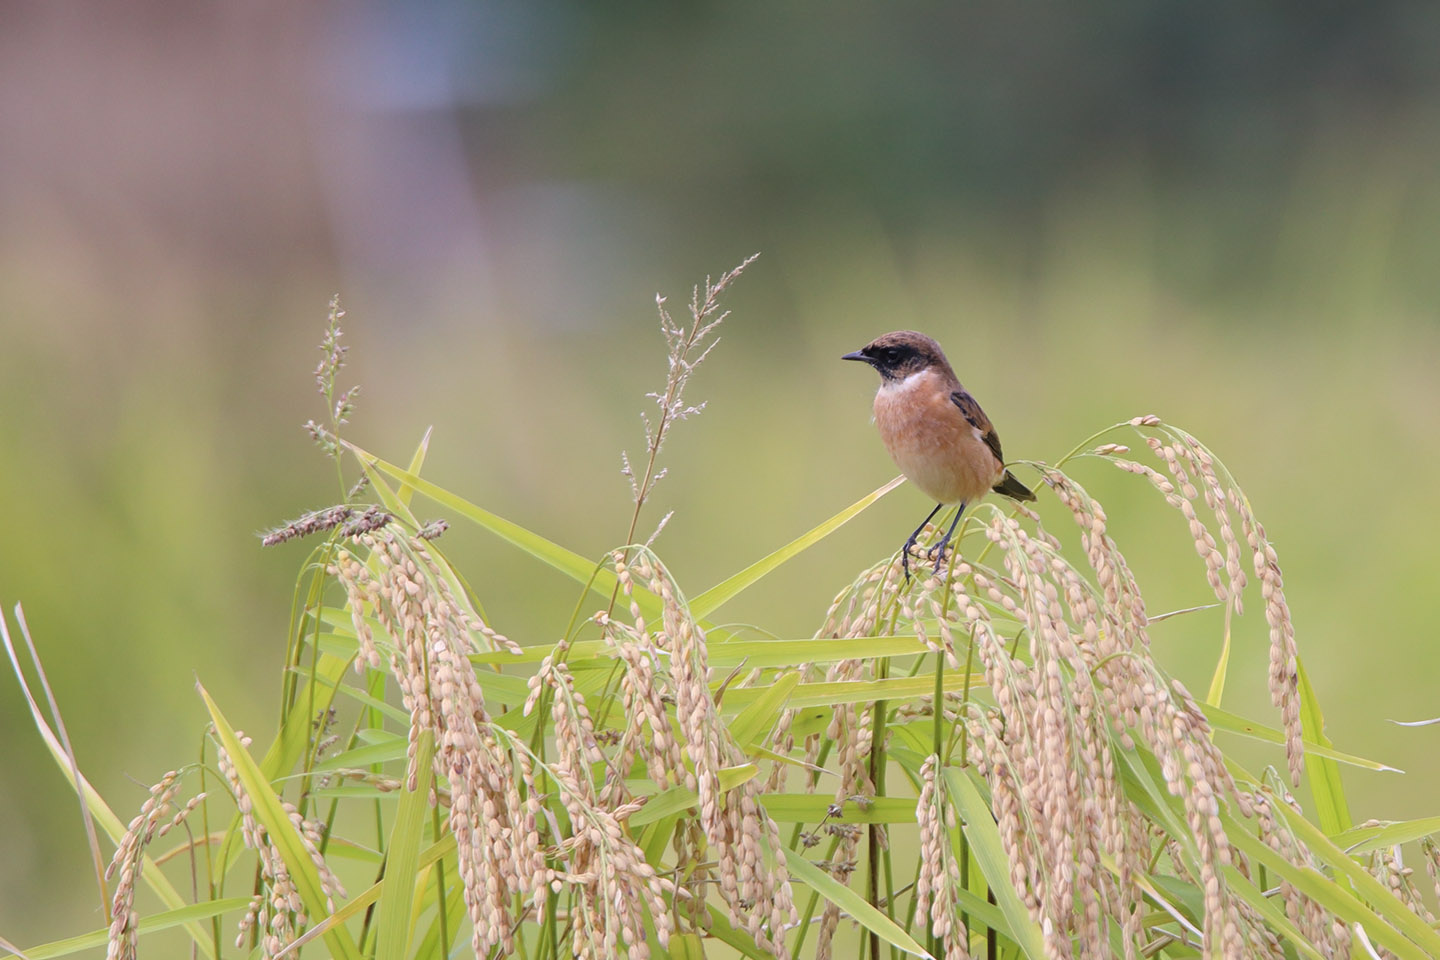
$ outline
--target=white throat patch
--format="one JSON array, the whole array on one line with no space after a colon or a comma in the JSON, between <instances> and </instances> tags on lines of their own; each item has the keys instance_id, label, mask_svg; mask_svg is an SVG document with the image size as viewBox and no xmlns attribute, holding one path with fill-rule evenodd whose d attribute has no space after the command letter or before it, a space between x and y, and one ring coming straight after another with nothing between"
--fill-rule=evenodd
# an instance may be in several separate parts
<instances>
[{"instance_id":1,"label":"white throat patch","mask_svg":"<svg viewBox=\"0 0 1440 960\"><path fill-rule=\"evenodd\" d=\"M929 367L913 372L900 380L882 380L880 389L887 393L904 392L918 388L925 379L932 373Z\"/></svg>"}]
</instances>

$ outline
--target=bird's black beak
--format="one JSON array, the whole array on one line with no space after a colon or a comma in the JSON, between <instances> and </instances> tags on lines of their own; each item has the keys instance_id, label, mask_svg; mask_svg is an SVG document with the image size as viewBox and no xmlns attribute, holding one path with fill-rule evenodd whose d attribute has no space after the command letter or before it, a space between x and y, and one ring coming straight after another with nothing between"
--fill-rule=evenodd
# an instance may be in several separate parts
<instances>
[{"instance_id":1,"label":"bird's black beak","mask_svg":"<svg viewBox=\"0 0 1440 960\"><path fill-rule=\"evenodd\" d=\"M846 360L866 362L870 362L870 358L862 350L858 350L844 355L840 358Z\"/></svg>"}]
</instances>

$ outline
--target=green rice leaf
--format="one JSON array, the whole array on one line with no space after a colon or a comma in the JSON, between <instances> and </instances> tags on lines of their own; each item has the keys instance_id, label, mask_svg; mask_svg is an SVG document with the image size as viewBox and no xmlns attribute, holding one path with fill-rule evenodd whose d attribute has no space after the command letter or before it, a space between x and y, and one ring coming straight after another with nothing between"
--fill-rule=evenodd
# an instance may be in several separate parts
<instances>
[{"instance_id":1,"label":"green rice leaf","mask_svg":"<svg viewBox=\"0 0 1440 960\"><path fill-rule=\"evenodd\" d=\"M844 703L867 702L878 700L906 700L932 695L935 687L933 676L918 675L914 677L896 677L877 680L801 683L791 691L786 707L831 706ZM748 706L763 696L769 685L765 685L727 690L723 706L724 712L729 713ZM965 674L947 671L943 679L943 690L958 691L965 688ZM986 682L983 674L973 674L970 684L972 690L983 688Z\"/></svg>"},{"instance_id":2,"label":"green rice leaf","mask_svg":"<svg viewBox=\"0 0 1440 960\"><path fill-rule=\"evenodd\" d=\"M1338 767L1333 759L1322 757L1311 757L1307 763L1307 774L1320 824L1326 834L1333 835L1343 832L1353 825ZM1324 732L1324 720L1319 704L1302 663L1297 656L1296 663L1300 703L1300 715L1304 740L1314 742L1328 749L1331 745Z\"/></svg>"},{"instance_id":3,"label":"green rice leaf","mask_svg":"<svg viewBox=\"0 0 1440 960\"><path fill-rule=\"evenodd\" d=\"M1158 766L1153 756L1136 748L1126 750L1116 747L1115 754L1120 761L1120 771L1127 798L1161 827L1193 858L1196 853L1193 839L1185 823L1178 799L1170 795L1162 780Z\"/></svg>"},{"instance_id":4,"label":"green rice leaf","mask_svg":"<svg viewBox=\"0 0 1440 960\"><path fill-rule=\"evenodd\" d=\"M241 743L237 735L204 687L197 685L222 743L235 766L236 772L253 806L252 815L266 830L285 863L309 916L317 918L327 916L328 910L316 868L269 781ZM360 953L344 926L335 926L324 935L332 956L344 960L360 960Z\"/></svg>"},{"instance_id":5,"label":"green rice leaf","mask_svg":"<svg viewBox=\"0 0 1440 960\"><path fill-rule=\"evenodd\" d=\"M1320 829L1282 803L1276 802L1270 805L1316 858L1329 866L1352 883L1356 892L1375 909L1373 913L1366 908L1364 915L1353 917L1356 922L1362 922L1372 937L1388 946L1383 933L1371 928L1377 921L1374 913L1383 919L1377 925L1398 931L1425 950L1430 957L1440 957L1440 935L1392 894L1385 886L1342 850ZM1350 897L1336 882L1320 877L1326 883ZM1233 833L1227 823L1227 833Z\"/></svg>"},{"instance_id":6,"label":"green rice leaf","mask_svg":"<svg viewBox=\"0 0 1440 960\"><path fill-rule=\"evenodd\" d=\"M138 930L140 936L207 919L232 911L245 910L252 900L248 896L214 900L188 905L143 918L139 921ZM47 960L72 954L84 950L104 947L108 941L108 929L103 928L85 934L36 946L25 950L24 956L33 960Z\"/></svg>"},{"instance_id":7,"label":"green rice leaf","mask_svg":"<svg viewBox=\"0 0 1440 960\"><path fill-rule=\"evenodd\" d=\"M32 692L16 657L4 619L0 613L0 633L38 732L59 768L62 775L88 809L96 825L117 845L127 831L127 825L119 819L100 795L72 763L70 756L48 723ZM163 904L173 911L185 908L188 904L149 854L142 857L141 876ZM209 931L194 920L183 921L193 943L206 958L215 958L214 943Z\"/></svg>"},{"instance_id":8,"label":"green rice leaf","mask_svg":"<svg viewBox=\"0 0 1440 960\"><path fill-rule=\"evenodd\" d=\"M649 824L643 832L638 844L645 854L646 860L651 866L659 867L672 839L675 827L679 819L678 815L672 814Z\"/></svg>"},{"instance_id":9,"label":"green rice leaf","mask_svg":"<svg viewBox=\"0 0 1440 960\"><path fill-rule=\"evenodd\" d=\"M428 451L428 447L433 433L433 426L427 428L411 459L408 468L408 472L419 477ZM414 487L404 483L397 493L397 497L400 502L408 507L414 495Z\"/></svg>"},{"instance_id":10,"label":"green rice leaf","mask_svg":"<svg viewBox=\"0 0 1440 960\"><path fill-rule=\"evenodd\" d=\"M431 730L424 730L419 736L415 765L417 774L415 789L402 789L398 808L392 828L387 852L386 875L397 882L387 884L380 897L377 913L375 960L405 960L408 949L421 841L429 808L428 800L433 772L434 740Z\"/></svg>"},{"instance_id":11,"label":"green rice leaf","mask_svg":"<svg viewBox=\"0 0 1440 960\"><path fill-rule=\"evenodd\" d=\"M663 950L658 949L658 942L652 945L651 951L652 955L666 956L669 960L706 960L706 954L701 935L692 931L683 933L672 933L669 938L668 947ZM655 939L651 933L651 939Z\"/></svg>"},{"instance_id":12,"label":"green rice leaf","mask_svg":"<svg viewBox=\"0 0 1440 960\"><path fill-rule=\"evenodd\" d=\"M773 960L772 954L759 948L749 934L734 927L725 913L714 906L706 904L711 924L707 932L709 937L716 939L752 960Z\"/></svg>"},{"instance_id":13,"label":"green rice leaf","mask_svg":"<svg viewBox=\"0 0 1440 960\"><path fill-rule=\"evenodd\" d=\"M268 749L261 764L261 769L267 780L275 780L290 773L299 761L308 742L311 729L311 719L304 710L296 709L289 712L282 727ZM340 683L349 665L349 660L322 652L317 661L314 677L305 672L308 681L330 690ZM297 692L296 703L308 702L308 690L304 686Z\"/></svg>"},{"instance_id":14,"label":"green rice leaf","mask_svg":"<svg viewBox=\"0 0 1440 960\"><path fill-rule=\"evenodd\" d=\"M673 817L695 806L698 801L697 793L684 787L676 786L649 797L641 809L630 815L627 822L632 828L654 823L666 818Z\"/></svg>"},{"instance_id":15,"label":"green rice leaf","mask_svg":"<svg viewBox=\"0 0 1440 960\"><path fill-rule=\"evenodd\" d=\"M978 921L986 927L999 931L1007 929L1007 922L1003 913L996 905L990 903L975 893L957 885L952 892L964 912L970 915L971 926L974 930L974 921Z\"/></svg>"},{"instance_id":16,"label":"green rice leaf","mask_svg":"<svg viewBox=\"0 0 1440 960\"><path fill-rule=\"evenodd\" d=\"M678 814L698 804L698 797L695 792L683 787L673 787L648 798L643 807L629 817L627 821L632 827L647 825L666 817ZM718 778L721 792L725 792L751 779L759 773L756 764L745 764L740 766L721 768Z\"/></svg>"},{"instance_id":17,"label":"green rice leaf","mask_svg":"<svg viewBox=\"0 0 1440 960\"><path fill-rule=\"evenodd\" d=\"M1281 905L1269 898L1233 866L1224 866L1221 872L1231 893L1254 909L1269 922L1274 929L1284 935L1286 942L1311 960L1330 960L1327 956L1319 951L1290 921Z\"/></svg>"},{"instance_id":18,"label":"green rice leaf","mask_svg":"<svg viewBox=\"0 0 1440 960\"><path fill-rule=\"evenodd\" d=\"M526 553L582 584L589 584L592 591L607 598L616 585L616 578L612 571L510 521L506 520L411 472L388 462L342 439L343 444L361 461L399 481L438 504L473 522ZM637 588L637 599L647 595Z\"/></svg>"},{"instance_id":19,"label":"green rice leaf","mask_svg":"<svg viewBox=\"0 0 1440 960\"><path fill-rule=\"evenodd\" d=\"M1193 883L1163 873L1153 876L1140 875L1134 879L1156 903L1173 916L1178 912L1181 918L1177 922L1193 927L1204 914L1203 892ZM1113 858L1102 854L1104 866L1117 878L1120 871Z\"/></svg>"},{"instance_id":20,"label":"green rice leaf","mask_svg":"<svg viewBox=\"0 0 1440 960\"><path fill-rule=\"evenodd\" d=\"M1336 882L1313 869L1298 867L1270 849L1266 844L1251 835L1232 817L1222 814L1230 840L1252 860L1259 861L1270 871L1288 882L1301 892L1335 914L1347 924L1360 923L1375 940L1406 960L1431 960L1440 954L1427 953L1388 924L1377 914ZM1278 811L1285 804L1275 803L1271 806Z\"/></svg>"},{"instance_id":21,"label":"green rice leaf","mask_svg":"<svg viewBox=\"0 0 1440 960\"><path fill-rule=\"evenodd\" d=\"M314 925L307 932L287 946L274 959L281 960L317 938L328 935L346 921L360 914L376 903L383 892L385 884L383 879L338 907L335 912ZM425 869L456 851L456 841L453 833L447 833L444 837L426 849L419 857L417 869Z\"/></svg>"},{"instance_id":22,"label":"green rice leaf","mask_svg":"<svg viewBox=\"0 0 1440 960\"><path fill-rule=\"evenodd\" d=\"M1285 744L1285 734L1280 730L1230 712L1210 704L1199 704L1200 708L1213 728L1264 742L1281 745ZM1308 755L1324 758L1378 772L1403 772L1394 767L1333 749L1327 740L1322 743L1305 738L1301 744Z\"/></svg>"},{"instance_id":23,"label":"green rice leaf","mask_svg":"<svg viewBox=\"0 0 1440 960\"><path fill-rule=\"evenodd\" d=\"M792 877L803 882L849 915L864 928L894 946L913 955L934 960L932 956L893 921L859 894L841 883L796 851L786 848L783 852Z\"/></svg>"},{"instance_id":24,"label":"green rice leaf","mask_svg":"<svg viewBox=\"0 0 1440 960\"><path fill-rule=\"evenodd\" d=\"M555 645L550 642L523 646L519 655L500 650L468 655L471 662L477 665L497 666L539 663L546 657L554 653ZM571 643L565 658L572 669L583 663L609 656L609 644L604 640L587 640Z\"/></svg>"},{"instance_id":25,"label":"green rice leaf","mask_svg":"<svg viewBox=\"0 0 1440 960\"><path fill-rule=\"evenodd\" d=\"M1331 837L1335 844L1353 856L1366 854L1384 848L1413 841L1432 834L1440 833L1440 816L1389 823L1376 826L1353 828Z\"/></svg>"},{"instance_id":26,"label":"green rice leaf","mask_svg":"<svg viewBox=\"0 0 1440 960\"><path fill-rule=\"evenodd\" d=\"M393 490L371 463L361 459L361 466L370 481L371 487L385 509L412 528L418 527L418 523L411 511L407 501L402 499L397 492ZM402 487L413 492L413 487Z\"/></svg>"},{"instance_id":27,"label":"green rice leaf","mask_svg":"<svg viewBox=\"0 0 1440 960\"><path fill-rule=\"evenodd\" d=\"M260 765L262 775L267 782L276 782L289 775L295 768L309 742L312 723L304 710L293 709L288 712L282 725L268 749ZM307 671L303 673L307 682L328 690L339 686L339 693L352 689L341 682L350 660L322 652L317 660L313 676ZM237 811L228 828L226 836L220 847L221 855L220 874L225 874L234 866L244 851L243 845L238 842L240 817ZM308 702L309 696L308 686L302 686L297 693L296 703Z\"/></svg>"},{"instance_id":28,"label":"green rice leaf","mask_svg":"<svg viewBox=\"0 0 1440 960\"><path fill-rule=\"evenodd\" d=\"M410 719L408 713L399 707L387 703L364 690L360 689L349 683L341 683L338 688L339 694L360 703L401 724L408 725Z\"/></svg>"},{"instance_id":29,"label":"green rice leaf","mask_svg":"<svg viewBox=\"0 0 1440 960\"><path fill-rule=\"evenodd\" d=\"M1218 705L1222 702L1232 644L1229 612L1228 608L1226 612L1224 637L1221 649L1206 698L1207 703Z\"/></svg>"},{"instance_id":30,"label":"green rice leaf","mask_svg":"<svg viewBox=\"0 0 1440 960\"><path fill-rule=\"evenodd\" d=\"M348 859L356 862L377 865L384 861L383 855L373 848L362 845L342 837L332 835L329 839L326 849L326 858ZM376 796L377 792L372 790L368 797Z\"/></svg>"},{"instance_id":31,"label":"green rice leaf","mask_svg":"<svg viewBox=\"0 0 1440 960\"><path fill-rule=\"evenodd\" d=\"M904 479L901 475L789 543L711 588L693 599L690 605L692 616L702 619L784 563L829 535L901 484Z\"/></svg>"},{"instance_id":32,"label":"green rice leaf","mask_svg":"<svg viewBox=\"0 0 1440 960\"><path fill-rule=\"evenodd\" d=\"M352 769L365 768L372 764L389 762L408 756L408 738L392 735L383 742L371 744L349 750L330 758L314 767L314 772L320 773L343 769Z\"/></svg>"},{"instance_id":33,"label":"green rice leaf","mask_svg":"<svg viewBox=\"0 0 1440 960\"><path fill-rule=\"evenodd\" d=\"M445 932L449 941L448 946L452 951L456 943L464 939L456 935L462 919L465 915L464 900L464 887L455 864L445 861L445 876L448 889L445 906ZM448 955L441 942L442 927L438 908L426 933L413 955L414 960L441 960ZM437 864L432 870L439 869Z\"/></svg>"},{"instance_id":34,"label":"green rice leaf","mask_svg":"<svg viewBox=\"0 0 1440 960\"><path fill-rule=\"evenodd\" d=\"M913 636L873 637L833 639L812 638L800 640L711 642L708 648L709 663L713 666L731 666L743 663L750 668L771 668L795 666L806 663L820 663L851 659L863 659L924 654L931 652L930 648Z\"/></svg>"},{"instance_id":35,"label":"green rice leaf","mask_svg":"<svg viewBox=\"0 0 1440 960\"><path fill-rule=\"evenodd\" d=\"M786 705L787 697L800 680L799 672L790 672L780 677L759 697L746 707L730 725L730 731L736 742L743 747L748 747L764 738L773 727L781 711Z\"/></svg>"},{"instance_id":36,"label":"green rice leaf","mask_svg":"<svg viewBox=\"0 0 1440 960\"><path fill-rule=\"evenodd\" d=\"M1030 917L1011 881L1009 863L990 809L976 785L963 770L947 766L943 772L949 797L961 819L963 831L970 842L970 848L1007 922L1006 927L998 928L1017 944L1029 960L1046 960L1042 931Z\"/></svg>"}]
</instances>

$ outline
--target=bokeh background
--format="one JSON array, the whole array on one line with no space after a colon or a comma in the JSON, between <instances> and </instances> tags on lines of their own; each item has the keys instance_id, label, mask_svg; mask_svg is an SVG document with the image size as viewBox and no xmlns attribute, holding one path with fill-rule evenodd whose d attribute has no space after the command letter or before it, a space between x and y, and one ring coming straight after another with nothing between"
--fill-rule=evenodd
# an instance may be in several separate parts
<instances>
[{"instance_id":1,"label":"bokeh background","mask_svg":"<svg viewBox=\"0 0 1440 960\"><path fill-rule=\"evenodd\" d=\"M335 474L298 426L324 412L310 380L330 294L342 294L352 361L341 380L364 385L351 438L392 459L404 458L433 424L428 476L488 508L593 557L624 538L630 506L618 454L644 446L638 414L665 375L653 294L681 307L693 283L763 252L734 290L723 342L691 384L708 409L674 435L654 512L677 511L658 547L691 593L705 588L867 493L894 474L868 423L873 376L837 358L888 328L931 331L997 423L1010 456L1054 460L1095 428L1154 411L1205 438L1243 482L1281 552L1300 644L1338 746L1404 767L1405 776L1345 772L1357 819L1439 814L1436 728L1401 730L1386 721L1440 715L1434 611L1440 567L1440 7L1432 3L1298 4L729 3L425 2L79 3L8 2L0 15L0 486L8 510L0 547L0 602L23 602L86 772L125 817L163 771L194 758L204 716L192 686L198 677L262 743L272 732L291 589L306 547L260 550L256 531L337 498ZM75 802L33 732L14 681L0 682L0 934L23 946L100 926ZM728 611L786 636L809 636L838 586L901 540L929 504L904 487ZM1156 611L1206 602L1208 591L1182 522L1141 483L1096 463L1077 474L1101 496ZM504 631L527 643L553 641L570 615L575 591L555 575L458 522L444 541ZM1203 691L1219 644L1219 615L1168 620L1154 636L1164 662ZM1240 630L1226 706L1275 723L1264 694L1264 627L1256 597Z\"/></svg>"}]
</instances>

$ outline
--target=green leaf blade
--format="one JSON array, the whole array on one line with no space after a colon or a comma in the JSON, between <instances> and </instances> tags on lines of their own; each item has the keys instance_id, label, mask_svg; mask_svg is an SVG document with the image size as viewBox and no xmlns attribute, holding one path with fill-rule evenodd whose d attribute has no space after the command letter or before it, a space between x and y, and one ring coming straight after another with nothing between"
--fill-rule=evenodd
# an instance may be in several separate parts
<instances>
[{"instance_id":1,"label":"green leaf blade","mask_svg":"<svg viewBox=\"0 0 1440 960\"><path fill-rule=\"evenodd\" d=\"M325 917L329 912L316 868L274 790L214 701L202 685L199 690L209 712L217 733L235 767L236 773L252 803L252 815L267 831L284 861L309 915L313 918ZM344 960L361 960L360 952L344 926L334 926L323 934L332 956Z\"/></svg>"},{"instance_id":2,"label":"green leaf blade","mask_svg":"<svg viewBox=\"0 0 1440 960\"><path fill-rule=\"evenodd\" d=\"M375 960L405 960L409 944L416 876L433 772L434 740L432 731L426 730L420 735L415 763L417 772L415 789L404 788L401 792L397 814L391 831L385 872L388 882L381 894L377 911L376 944Z\"/></svg>"},{"instance_id":3,"label":"green leaf blade","mask_svg":"<svg viewBox=\"0 0 1440 960\"><path fill-rule=\"evenodd\" d=\"M976 786L964 771L948 766L944 771L947 793L962 821L962 829L970 841L971 849L1008 923L1006 935L1016 942L1029 960L1046 960L1043 933L1030 917L1011 881L1009 862L991 812Z\"/></svg>"},{"instance_id":4,"label":"green leaf blade","mask_svg":"<svg viewBox=\"0 0 1440 960\"><path fill-rule=\"evenodd\" d=\"M698 619L703 618L783 564L825 538L904 482L904 476L899 476L782 547L694 598L690 605L692 614Z\"/></svg>"},{"instance_id":5,"label":"green leaf blade","mask_svg":"<svg viewBox=\"0 0 1440 960\"><path fill-rule=\"evenodd\" d=\"M894 946L912 955L934 960L932 956L891 919L864 899L860 894L839 882L798 852L785 847L784 852L787 866L793 878L798 879L847 913L864 928Z\"/></svg>"}]
</instances>

